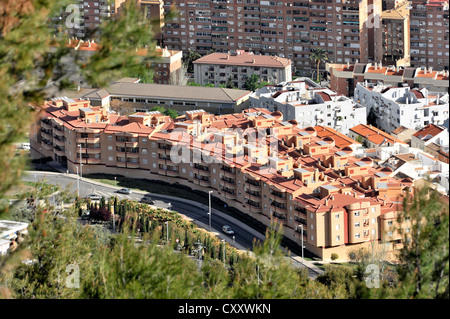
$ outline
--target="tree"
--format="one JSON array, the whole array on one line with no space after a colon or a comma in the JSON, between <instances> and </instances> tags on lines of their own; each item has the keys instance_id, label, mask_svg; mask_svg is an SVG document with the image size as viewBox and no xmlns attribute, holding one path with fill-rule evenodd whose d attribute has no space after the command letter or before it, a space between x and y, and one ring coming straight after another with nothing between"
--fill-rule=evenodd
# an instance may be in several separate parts
<instances>
[{"instance_id":1,"label":"tree","mask_svg":"<svg viewBox=\"0 0 450 319\"><path fill-rule=\"evenodd\" d=\"M197 52L197 51L193 49L189 49L187 53L183 55L183 59L182 57L183 62L187 67L187 72L189 73L194 73L193 62L201 57L201 54Z\"/></svg>"},{"instance_id":2,"label":"tree","mask_svg":"<svg viewBox=\"0 0 450 319\"><path fill-rule=\"evenodd\" d=\"M181 68L170 74L169 84L172 85L180 85L185 86L188 84L189 76L187 70L187 65L184 63L183 62Z\"/></svg>"},{"instance_id":3,"label":"tree","mask_svg":"<svg viewBox=\"0 0 450 319\"><path fill-rule=\"evenodd\" d=\"M440 298L449 299L449 214L448 197L443 196L427 185L417 189L412 197L408 194L404 199L403 212L398 218L405 223L408 230L403 231L403 248L399 254L401 265L398 270L400 284L393 294L398 298L429 298L433 299Z\"/></svg>"},{"instance_id":4,"label":"tree","mask_svg":"<svg viewBox=\"0 0 450 319\"><path fill-rule=\"evenodd\" d=\"M140 83L155 83L154 80L154 71L152 68L148 68L150 69L142 70L141 72L130 75L130 77L137 78L141 79L140 80Z\"/></svg>"},{"instance_id":5,"label":"tree","mask_svg":"<svg viewBox=\"0 0 450 319\"><path fill-rule=\"evenodd\" d=\"M0 108L0 165L0 181L0 200L12 186L20 183L20 177L27 160L22 156L14 156L14 144L27 136L33 121L37 120L35 106L40 104L47 98L61 96L61 91L74 86L68 79L75 71L62 74L54 72L65 56L73 55L73 50L67 47L68 37L63 31L66 19L56 19L71 1L50 1L30 0L24 1L4 0L1 5L0 24L0 72L2 79L0 86L2 101ZM151 24L131 0L123 4L123 9L120 17L102 24L98 42L100 49L94 53L88 61L83 61L77 54L72 61L83 77L90 85L105 86L125 75L139 72L146 68L145 62L154 57ZM148 56L136 56L136 48L148 47ZM54 24L59 24L59 30L55 36Z\"/></svg>"},{"instance_id":6,"label":"tree","mask_svg":"<svg viewBox=\"0 0 450 319\"><path fill-rule=\"evenodd\" d=\"M319 71L320 63L328 60L327 53L328 52L324 49L320 48L315 48L317 49L313 49L310 54L310 59L314 61L316 63L317 69L317 80L315 81L319 82L320 80Z\"/></svg>"},{"instance_id":7,"label":"tree","mask_svg":"<svg viewBox=\"0 0 450 319\"><path fill-rule=\"evenodd\" d=\"M256 74L252 74L251 76L247 78L244 84L244 88L250 91L256 91L258 88L259 78Z\"/></svg>"}]
</instances>

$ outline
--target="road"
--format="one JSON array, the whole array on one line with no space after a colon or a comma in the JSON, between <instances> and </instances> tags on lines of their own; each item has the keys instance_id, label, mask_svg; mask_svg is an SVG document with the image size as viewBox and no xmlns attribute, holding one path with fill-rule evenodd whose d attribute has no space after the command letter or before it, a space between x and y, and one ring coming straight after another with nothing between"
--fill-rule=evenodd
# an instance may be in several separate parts
<instances>
[{"instance_id":1,"label":"road","mask_svg":"<svg viewBox=\"0 0 450 319\"><path fill-rule=\"evenodd\" d=\"M164 196L152 193L151 196L155 201L154 206L175 211L192 219L195 224L198 221L209 226L209 218L208 211L199 207L187 205L182 199L178 199L174 197L169 200ZM232 240L232 236L227 235L221 231L223 225L229 225L234 232L234 239L237 244L243 248L250 251L252 249L254 240L258 240L264 237L263 235L256 237L248 231L247 226L239 222L233 222L216 214L212 214L211 221L212 230L220 233L223 237L227 236ZM106 198L113 196L117 196L119 200L126 199L139 201L145 194L134 192L128 195L116 193L116 188L109 185L93 183L87 179L79 179L79 195L82 197L92 194L97 194ZM70 187L76 194L78 189L77 185L78 181L73 175L67 175L63 173L55 174L54 173L48 174L45 172L36 172L32 174L24 174L22 178L25 181L35 182L45 178L51 184L59 185L63 188ZM291 258L292 263L297 267L305 267L300 263ZM317 276L316 272L308 268L309 275L313 278Z\"/></svg>"}]
</instances>

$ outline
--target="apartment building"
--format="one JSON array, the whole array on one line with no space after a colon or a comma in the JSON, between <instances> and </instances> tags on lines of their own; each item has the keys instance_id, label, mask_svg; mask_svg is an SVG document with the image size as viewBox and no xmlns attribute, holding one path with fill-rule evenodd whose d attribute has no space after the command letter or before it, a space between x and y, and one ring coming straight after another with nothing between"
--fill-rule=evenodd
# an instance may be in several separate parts
<instances>
[{"instance_id":1,"label":"apartment building","mask_svg":"<svg viewBox=\"0 0 450 319\"><path fill-rule=\"evenodd\" d=\"M412 0L410 6L411 65L413 67L420 67L425 66L427 69L431 67L436 70L449 70L449 5L448 0Z\"/></svg>"},{"instance_id":2,"label":"apartment building","mask_svg":"<svg viewBox=\"0 0 450 319\"><path fill-rule=\"evenodd\" d=\"M156 46L155 51L151 53L155 54L155 58L146 61L149 69L153 70L154 74L153 79L154 83L161 84L170 84L175 79L180 76L180 72L182 72L182 59L183 55L182 51L170 50L166 47L163 48L159 46ZM148 56L148 49L142 49L138 50L137 54L143 56Z\"/></svg>"},{"instance_id":3,"label":"apartment building","mask_svg":"<svg viewBox=\"0 0 450 319\"><path fill-rule=\"evenodd\" d=\"M449 88L449 71L437 71L430 68L420 67L420 68L401 65L392 65L388 66L377 63L335 64L326 64L326 69L330 74L330 88L338 93L347 96L353 96L357 82L380 83L387 85L397 85L400 83L407 83L409 86L421 89L426 87L429 91L440 92L447 92Z\"/></svg>"},{"instance_id":4,"label":"apartment building","mask_svg":"<svg viewBox=\"0 0 450 319\"><path fill-rule=\"evenodd\" d=\"M273 221L283 225L285 236L299 244L304 243L307 250L326 260L330 259L332 253L338 253L340 259L345 259L351 249L370 246L371 242L383 243L392 253L403 245L400 230L404 225L397 217L401 210L401 203L406 190L412 189L413 181L407 178L399 180L391 177L391 168L376 168L371 158L356 158L350 145L354 142L333 139L340 133L332 133L320 138L318 131L323 132L323 127L300 128L286 125L282 114L261 109L249 109L239 113L216 116L202 110L188 111L181 120L174 120L157 112L149 113L140 112L127 117L109 113L105 108L91 106L89 101L62 98L49 101L41 107L41 117L30 133L32 157L49 156L61 162L72 173L82 164L83 174L103 173L175 183L206 193L213 191L212 195L266 225Z\"/></svg>"},{"instance_id":5,"label":"apartment building","mask_svg":"<svg viewBox=\"0 0 450 319\"><path fill-rule=\"evenodd\" d=\"M247 108L251 92L246 90L209 87L201 87L174 85L157 84L137 83L120 80L105 88L97 89L86 93L82 98L90 101L93 106L98 106L109 107L112 100L132 103L136 111L145 111L157 106L163 106L181 112L198 109L203 109L215 113L232 113Z\"/></svg>"},{"instance_id":6,"label":"apartment building","mask_svg":"<svg viewBox=\"0 0 450 319\"><path fill-rule=\"evenodd\" d=\"M193 48L203 55L212 50L219 52L242 50L252 51L256 54L277 56L293 60L293 72L297 75L309 75L316 68L310 57L310 51L320 47L327 51L329 60L335 63L382 61L381 9L381 0L344 0L340 1L326 0L298 0L276 1L238 0L215 0L211 1L175 0L165 1L164 6L167 13L173 5L179 10L179 16L172 21L166 21L163 34L163 44L173 49L186 51Z\"/></svg>"},{"instance_id":7,"label":"apartment building","mask_svg":"<svg viewBox=\"0 0 450 319\"><path fill-rule=\"evenodd\" d=\"M382 64L389 65L397 65L397 60L405 60L408 64L410 60L410 19L409 4L407 0L402 2L397 2L394 8L388 10L384 10L381 17L382 21L382 24L383 56Z\"/></svg>"},{"instance_id":8,"label":"apartment building","mask_svg":"<svg viewBox=\"0 0 450 319\"><path fill-rule=\"evenodd\" d=\"M433 124L429 124L411 136L411 146L423 150L428 146L432 144L436 144L442 147L447 147L448 149L449 144L449 140L448 129L445 127Z\"/></svg>"},{"instance_id":9,"label":"apartment building","mask_svg":"<svg viewBox=\"0 0 450 319\"><path fill-rule=\"evenodd\" d=\"M370 148L396 146L396 144L402 144L407 147L407 143L404 142L371 125L361 124L354 127L350 128L349 133L349 137L355 140L361 140L363 145L367 148L372 149Z\"/></svg>"},{"instance_id":10,"label":"apartment building","mask_svg":"<svg viewBox=\"0 0 450 319\"><path fill-rule=\"evenodd\" d=\"M315 84L311 85L312 80L299 78L294 81L281 83L277 85L267 86L256 91L250 98L250 107L265 108L271 111L279 111L283 114L283 118L288 121L294 121L297 126L303 128L319 125L330 127L344 134L348 133L350 128L359 124L366 124L366 108L347 97L338 95L329 89L321 87Z\"/></svg>"},{"instance_id":11,"label":"apartment building","mask_svg":"<svg viewBox=\"0 0 450 319\"><path fill-rule=\"evenodd\" d=\"M292 81L291 60L274 56L256 55L251 52L247 52L243 50L238 50L233 52L219 53L213 53L202 57L193 62L194 68L194 78L196 82L202 85L213 83L216 87L226 84L230 79L234 87L243 89L247 79L256 74L260 80L274 84L281 82Z\"/></svg>"},{"instance_id":12,"label":"apartment building","mask_svg":"<svg viewBox=\"0 0 450 319\"><path fill-rule=\"evenodd\" d=\"M449 122L449 97L448 93L430 92L425 88L421 89L411 88L406 84L399 86L389 86L388 85L365 83L357 83L354 96L354 100L367 107L368 114L373 117L377 127L389 133L393 131L401 125L415 130L419 130L429 124L441 125L448 128Z\"/></svg>"}]
</instances>

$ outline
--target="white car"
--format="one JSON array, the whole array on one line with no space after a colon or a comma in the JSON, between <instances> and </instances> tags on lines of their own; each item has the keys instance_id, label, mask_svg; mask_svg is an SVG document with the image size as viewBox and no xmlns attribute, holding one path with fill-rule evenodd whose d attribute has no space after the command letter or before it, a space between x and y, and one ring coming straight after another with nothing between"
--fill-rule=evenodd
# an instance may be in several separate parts
<instances>
[{"instance_id":1,"label":"white car","mask_svg":"<svg viewBox=\"0 0 450 319\"><path fill-rule=\"evenodd\" d=\"M127 194L128 195L132 193L131 189L127 188L124 188L117 190L117 193Z\"/></svg>"},{"instance_id":2,"label":"white car","mask_svg":"<svg viewBox=\"0 0 450 319\"><path fill-rule=\"evenodd\" d=\"M225 224L222 228L223 232L224 232L229 235L233 235L234 233L234 232L231 228L230 226L226 225Z\"/></svg>"}]
</instances>

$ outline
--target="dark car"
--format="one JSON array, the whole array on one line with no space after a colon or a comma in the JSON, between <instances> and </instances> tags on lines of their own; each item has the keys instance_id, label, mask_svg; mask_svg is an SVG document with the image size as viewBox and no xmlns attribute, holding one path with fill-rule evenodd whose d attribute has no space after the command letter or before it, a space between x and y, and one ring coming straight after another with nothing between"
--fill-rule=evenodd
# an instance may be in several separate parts
<instances>
[{"instance_id":1,"label":"dark car","mask_svg":"<svg viewBox=\"0 0 450 319\"><path fill-rule=\"evenodd\" d=\"M154 205L155 203L155 202L152 198L148 196L144 196L140 201L143 203L150 204L150 205Z\"/></svg>"}]
</instances>

